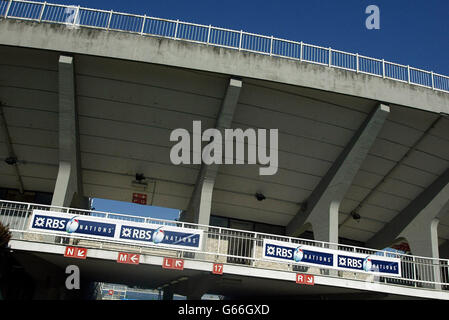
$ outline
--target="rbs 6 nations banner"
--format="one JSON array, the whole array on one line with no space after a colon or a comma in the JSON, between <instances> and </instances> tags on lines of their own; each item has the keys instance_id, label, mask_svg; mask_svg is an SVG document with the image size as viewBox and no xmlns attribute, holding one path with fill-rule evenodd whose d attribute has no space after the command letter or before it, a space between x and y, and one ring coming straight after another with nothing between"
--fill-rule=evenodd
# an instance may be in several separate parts
<instances>
[{"instance_id":1,"label":"rbs 6 nations banner","mask_svg":"<svg viewBox=\"0 0 449 320\"><path fill-rule=\"evenodd\" d=\"M73 235L78 236L85 236L96 239L105 240L112 240L128 242L138 244L156 245L162 247L197 250L201 249L203 234L202 230L199 230L154 224L140 223L136 222L91 216L69 214L56 212L37 210L33 210L29 229L35 231L42 232L46 232L63 236Z\"/></svg>"},{"instance_id":2,"label":"rbs 6 nations banner","mask_svg":"<svg viewBox=\"0 0 449 320\"><path fill-rule=\"evenodd\" d=\"M264 239L263 246L263 258L270 260L280 261L327 268L331 268L348 271L361 272L378 275L391 276L401 276L401 264L400 259L396 258L350 252L322 248L286 242Z\"/></svg>"}]
</instances>

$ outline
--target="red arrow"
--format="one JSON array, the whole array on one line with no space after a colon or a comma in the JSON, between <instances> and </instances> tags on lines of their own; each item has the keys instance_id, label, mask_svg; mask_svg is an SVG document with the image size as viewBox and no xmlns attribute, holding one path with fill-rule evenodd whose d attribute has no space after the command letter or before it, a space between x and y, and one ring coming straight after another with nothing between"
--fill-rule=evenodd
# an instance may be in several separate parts
<instances>
[{"instance_id":1,"label":"red arrow","mask_svg":"<svg viewBox=\"0 0 449 320\"><path fill-rule=\"evenodd\" d=\"M309 285L314 285L314 276L312 275L306 275L306 284Z\"/></svg>"},{"instance_id":2,"label":"red arrow","mask_svg":"<svg viewBox=\"0 0 449 320\"><path fill-rule=\"evenodd\" d=\"M130 259L131 263L136 264L138 264L140 259L140 255L136 254L134 254L130 256Z\"/></svg>"},{"instance_id":3,"label":"red arrow","mask_svg":"<svg viewBox=\"0 0 449 320\"><path fill-rule=\"evenodd\" d=\"M129 253L119 252L117 260L118 263L133 264L139 264L140 256L139 254L133 254Z\"/></svg>"},{"instance_id":4,"label":"red arrow","mask_svg":"<svg viewBox=\"0 0 449 320\"><path fill-rule=\"evenodd\" d=\"M169 258L164 257L162 267L166 269L170 269L183 270L184 261L183 259Z\"/></svg>"},{"instance_id":5,"label":"red arrow","mask_svg":"<svg viewBox=\"0 0 449 320\"><path fill-rule=\"evenodd\" d=\"M174 269L183 270L184 260L182 259L175 259L175 262Z\"/></svg>"},{"instance_id":6,"label":"red arrow","mask_svg":"<svg viewBox=\"0 0 449 320\"><path fill-rule=\"evenodd\" d=\"M82 259L86 258L87 249L82 248L78 248L77 257Z\"/></svg>"},{"instance_id":7,"label":"red arrow","mask_svg":"<svg viewBox=\"0 0 449 320\"><path fill-rule=\"evenodd\" d=\"M65 250L64 256L67 257L82 259L86 259L87 254L87 250L86 248L72 247L68 246Z\"/></svg>"}]
</instances>

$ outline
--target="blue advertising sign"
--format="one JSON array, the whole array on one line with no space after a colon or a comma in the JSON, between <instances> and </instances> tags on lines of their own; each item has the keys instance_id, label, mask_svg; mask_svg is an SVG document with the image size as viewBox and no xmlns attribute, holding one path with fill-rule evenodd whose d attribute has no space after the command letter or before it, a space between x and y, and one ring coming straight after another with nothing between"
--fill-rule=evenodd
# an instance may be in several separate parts
<instances>
[{"instance_id":1,"label":"blue advertising sign","mask_svg":"<svg viewBox=\"0 0 449 320\"><path fill-rule=\"evenodd\" d=\"M359 272L363 272L378 275L401 276L401 266L400 259L391 257L387 257L376 255L366 255L362 254L310 246L279 241L264 239L263 246L263 259L288 262L314 266Z\"/></svg>"},{"instance_id":2,"label":"blue advertising sign","mask_svg":"<svg viewBox=\"0 0 449 320\"><path fill-rule=\"evenodd\" d=\"M140 227L129 225L122 225L122 227L120 235L120 239L132 240L145 242L150 243L170 245L181 245L185 247L196 248L200 241L200 234L195 233L169 230L165 228L160 226L156 228L148 228Z\"/></svg>"},{"instance_id":3,"label":"blue advertising sign","mask_svg":"<svg viewBox=\"0 0 449 320\"><path fill-rule=\"evenodd\" d=\"M337 260L338 262L337 266L341 269L345 269L349 270L370 272L380 274L396 275L400 275L400 259L390 259L386 260L382 257L374 255L368 255L362 256L354 254L349 255L345 254L338 254Z\"/></svg>"},{"instance_id":4,"label":"blue advertising sign","mask_svg":"<svg viewBox=\"0 0 449 320\"><path fill-rule=\"evenodd\" d=\"M269 258L280 259L288 261L289 260L293 262L300 263L298 262L304 263L327 266L333 266L333 260L334 258L332 253L314 250L313 247L309 247L294 245L296 246L291 246L291 244L282 242L276 243L267 242L264 247L264 257Z\"/></svg>"},{"instance_id":5,"label":"blue advertising sign","mask_svg":"<svg viewBox=\"0 0 449 320\"><path fill-rule=\"evenodd\" d=\"M30 230L68 236L72 235L81 235L97 239L112 239L127 242L140 243L170 248L180 248L197 250L201 250L202 240L202 230L191 229L147 223L142 223L83 215L78 215L39 210L33 210L29 227Z\"/></svg>"}]
</instances>

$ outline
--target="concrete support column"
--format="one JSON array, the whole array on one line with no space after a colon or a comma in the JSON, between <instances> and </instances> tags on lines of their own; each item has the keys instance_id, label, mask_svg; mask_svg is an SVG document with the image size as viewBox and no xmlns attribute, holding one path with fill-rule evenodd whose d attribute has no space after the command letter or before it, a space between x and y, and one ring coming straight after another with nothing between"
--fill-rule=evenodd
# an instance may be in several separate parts
<instances>
[{"instance_id":1,"label":"concrete support column","mask_svg":"<svg viewBox=\"0 0 449 320\"><path fill-rule=\"evenodd\" d=\"M439 259L438 234L437 230L439 222L439 218L435 218L429 221L423 221L414 223L401 233L400 238L404 237L407 240L413 255L431 258L416 258L416 275L417 279L427 281L441 282L441 270L438 259ZM441 289L441 285L433 286L437 289Z\"/></svg>"},{"instance_id":2,"label":"concrete support column","mask_svg":"<svg viewBox=\"0 0 449 320\"><path fill-rule=\"evenodd\" d=\"M334 243L338 243L338 225L339 211L340 201L336 200L331 202L330 204L326 203L323 209L319 210L320 214L316 214L310 217L308 221L312 226L313 231L315 240L330 242Z\"/></svg>"},{"instance_id":3,"label":"concrete support column","mask_svg":"<svg viewBox=\"0 0 449 320\"><path fill-rule=\"evenodd\" d=\"M76 104L74 70L73 57L61 55L59 59L58 81L59 89L59 168L54 192L52 200L52 205L57 206L86 207L86 200L83 196L83 190L81 176L81 171L79 147L79 139L78 120Z\"/></svg>"},{"instance_id":4,"label":"concrete support column","mask_svg":"<svg viewBox=\"0 0 449 320\"><path fill-rule=\"evenodd\" d=\"M286 233L291 236L297 236L303 232L308 224L312 225L315 240L338 243L338 224L339 206L375 140L381 130L390 110L389 106L378 104L360 127L347 145L307 200L305 204L287 226Z\"/></svg>"},{"instance_id":5,"label":"concrete support column","mask_svg":"<svg viewBox=\"0 0 449 320\"><path fill-rule=\"evenodd\" d=\"M182 221L196 223L205 225L209 225L211 211L213 190L217 173L218 175L219 165L213 163L209 165L202 163L201 167L193 193L189 204L187 210L182 213L180 220ZM219 115L216 122L216 129L220 130L224 138L224 129L230 128L242 86L242 81L231 78L229 82Z\"/></svg>"},{"instance_id":6,"label":"concrete support column","mask_svg":"<svg viewBox=\"0 0 449 320\"><path fill-rule=\"evenodd\" d=\"M408 241L413 255L437 259L439 258L438 237L437 229L440 215L446 213L449 208L449 169L448 169L440 176L389 223L367 242L367 246L381 249L393 244L396 239L404 238ZM440 269L435 260L429 259L421 259L424 265L417 264L418 268L417 273L418 279L439 282L441 278ZM436 263L432 266L432 262Z\"/></svg>"}]
</instances>

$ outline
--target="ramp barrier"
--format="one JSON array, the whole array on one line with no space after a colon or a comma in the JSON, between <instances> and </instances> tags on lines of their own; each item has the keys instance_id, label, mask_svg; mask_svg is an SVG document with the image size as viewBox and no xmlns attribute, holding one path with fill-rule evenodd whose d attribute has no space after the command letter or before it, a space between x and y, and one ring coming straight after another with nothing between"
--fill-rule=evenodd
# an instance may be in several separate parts
<instances>
[{"instance_id":1,"label":"ramp barrier","mask_svg":"<svg viewBox=\"0 0 449 320\"><path fill-rule=\"evenodd\" d=\"M79 209L47 206L38 204L9 201L0 201L0 223L9 226L12 233L12 239L46 243L70 244L82 246L88 248L100 248L105 250L133 252L157 256L176 257L182 257L194 260L247 266L255 268L307 273L369 282L394 284L399 286L438 290L448 290L449 285L448 266L448 260L402 254L383 250L379 250L284 236L175 221L132 216L122 214ZM152 242L138 243L117 239L97 238L79 233L64 233L52 231L41 232L30 228L34 210L40 210L70 219L76 216L81 220L85 217L89 217L99 223L114 221L132 221L137 228L144 228L150 226L176 227L180 230L198 230L202 231L201 247L195 249L165 246ZM341 254L357 257L364 256L375 259L380 257L384 259L393 258L400 262L401 275L390 276L387 274L371 273L360 270L343 270L334 266L316 265L304 262L297 263L293 260L267 259L264 249L267 243L273 243L293 247L297 247L315 250L319 252L331 252L336 249Z\"/></svg>"}]
</instances>

